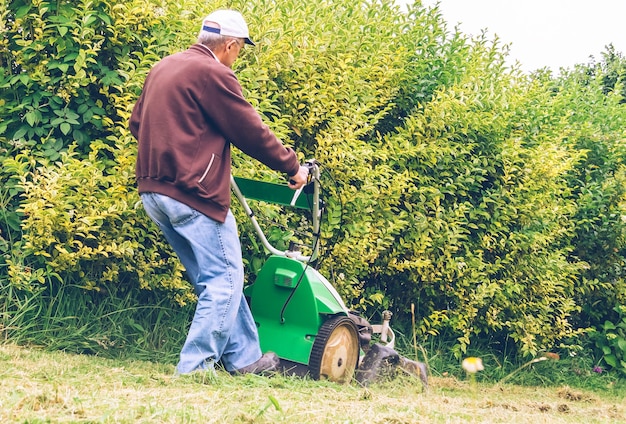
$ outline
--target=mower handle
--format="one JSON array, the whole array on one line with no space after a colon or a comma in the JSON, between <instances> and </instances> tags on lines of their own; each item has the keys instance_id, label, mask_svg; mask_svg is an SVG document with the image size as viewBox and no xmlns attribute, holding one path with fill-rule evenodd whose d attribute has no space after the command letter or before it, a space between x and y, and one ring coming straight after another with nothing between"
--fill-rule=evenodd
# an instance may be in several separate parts
<instances>
[{"instance_id":1,"label":"mower handle","mask_svg":"<svg viewBox=\"0 0 626 424\"><path fill-rule=\"evenodd\" d=\"M310 210L312 214L312 229L315 238L319 237L321 215L319 194L320 190L319 181L320 173L319 166L315 160L308 160L303 165L309 169L308 183L304 187L294 190L285 185L235 177L231 175L230 184L233 192L243 207L265 248L275 255L289 257L303 262L307 262L317 259L319 247L318 239L314 241L310 255L302 255L300 251L290 250L282 251L274 247L267 239L246 199L247 198L290 207Z\"/></svg>"}]
</instances>

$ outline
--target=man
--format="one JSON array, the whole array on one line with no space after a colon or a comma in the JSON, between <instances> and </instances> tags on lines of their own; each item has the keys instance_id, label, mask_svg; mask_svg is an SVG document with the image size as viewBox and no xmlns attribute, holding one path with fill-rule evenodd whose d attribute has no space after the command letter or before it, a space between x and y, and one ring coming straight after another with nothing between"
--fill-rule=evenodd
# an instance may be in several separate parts
<instances>
[{"instance_id":1,"label":"man","mask_svg":"<svg viewBox=\"0 0 626 424\"><path fill-rule=\"evenodd\" d=\"M263 373L277 369L279 359L273 352L262 355L255 323L243 294L243 268L241 247L234 218L230 210L231 143L247 154L273 169L287 174L291 189L298 189L307 182L308 171L299 162L293 150L285 147L262 121L260 116L242 95L242 89L231 67L245 44L255 45L250 39L247 25L240 13L232 10L217 10L203 20L197 43L184 51L166 57L154 66L146 78L142 93L133 110L130 120L130 130L138 142L136 173L138 188L146 213L157 223L184 266L198 296L196 311L180 355L177 372L183 374L198 370L211 370L219 360L230 373Z\"/></svg>"}]
</instances>

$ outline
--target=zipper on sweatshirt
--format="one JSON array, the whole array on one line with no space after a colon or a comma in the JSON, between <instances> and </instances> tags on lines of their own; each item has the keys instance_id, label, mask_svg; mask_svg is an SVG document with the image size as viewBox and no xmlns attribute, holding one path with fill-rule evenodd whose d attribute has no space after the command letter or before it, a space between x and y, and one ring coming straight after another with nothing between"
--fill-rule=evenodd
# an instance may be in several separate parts
<instances>
[{"instance_id":1,"label":"zipper on sweatshirt","mask_svg":"<svg viewBox=\"0 0 626 424\"><path fill-rule=\"evenodd\" d=\"M203 182L211 168L213 163L215 159L215 154L212 154L210 161L205 171L201 177L198 181L198 184L200 184Z\"/></svg>"}]
</instances>

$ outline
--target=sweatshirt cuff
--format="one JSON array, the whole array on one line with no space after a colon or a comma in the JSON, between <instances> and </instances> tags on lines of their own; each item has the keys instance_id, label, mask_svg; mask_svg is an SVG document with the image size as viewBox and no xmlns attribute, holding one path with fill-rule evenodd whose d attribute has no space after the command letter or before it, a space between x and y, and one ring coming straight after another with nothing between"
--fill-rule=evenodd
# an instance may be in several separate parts
<instances>
[{"instance_id":1,"label":"sweatshirt cuff","mask_svg":"<svg viewBox=\"0 0 626 424\"><path fill-rule=\"evenodd\" d=\"M287 175L290 178L298 174L298 173L300 169L300 164L298 163L297 167L296 167L294 172L288 172Z\"/></svg>"}]
</instances>

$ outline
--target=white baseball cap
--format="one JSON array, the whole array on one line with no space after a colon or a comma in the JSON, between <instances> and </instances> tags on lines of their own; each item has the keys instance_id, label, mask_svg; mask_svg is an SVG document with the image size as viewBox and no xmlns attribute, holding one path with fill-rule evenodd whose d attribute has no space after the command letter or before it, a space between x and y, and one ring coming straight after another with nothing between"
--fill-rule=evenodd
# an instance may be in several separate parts
<instances>
[{"instance_id":1,"label":"white baseball cap","mask_svg":"<svg viewBox=\"0 0 626 424\"><path fill-rule=\"evenodd\" d=\"M217 10L205 17L202 24L201 31L206 31L232 37L241 38L245 40L245 43L254 46L255 44L249 37L249 31L246 23L242 15L238 11L230 10Z\"/></svg>"}]
</instances>

